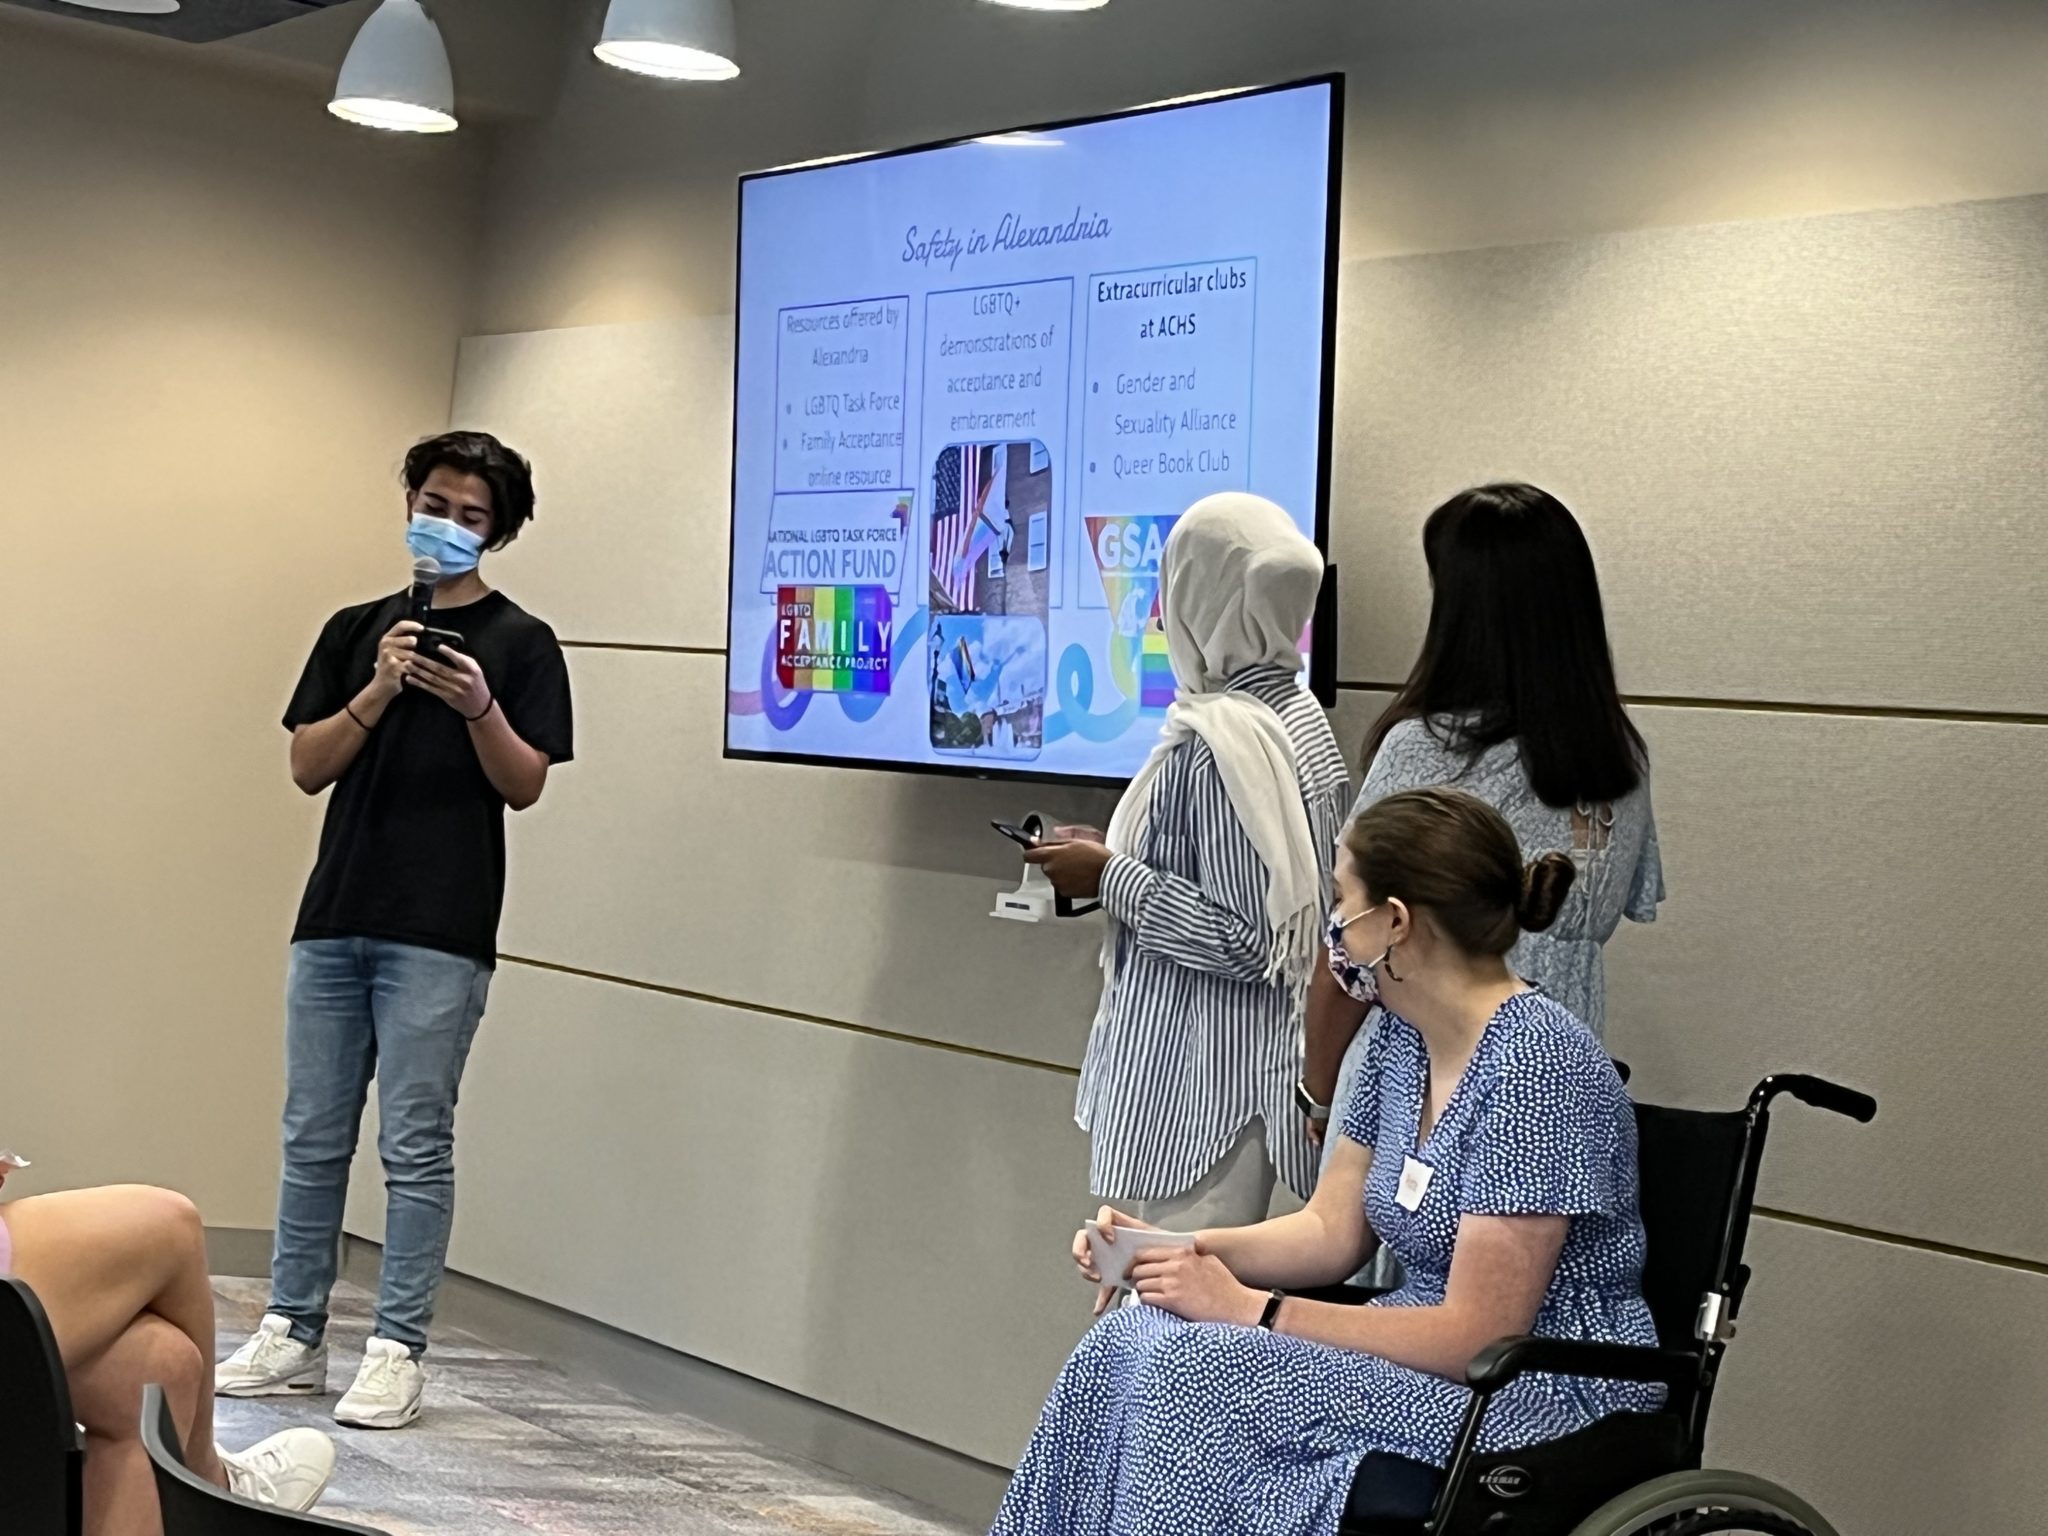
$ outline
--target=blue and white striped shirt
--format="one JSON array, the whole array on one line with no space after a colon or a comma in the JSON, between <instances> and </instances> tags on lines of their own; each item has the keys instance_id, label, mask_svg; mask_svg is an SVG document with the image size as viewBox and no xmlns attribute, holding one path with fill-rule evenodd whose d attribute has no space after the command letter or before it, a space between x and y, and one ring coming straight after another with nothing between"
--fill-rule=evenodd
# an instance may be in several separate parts
<instances>
[{"instance_id":1,"label":"blue and white striped shirt","mask_svg":"<svg viewBox=\"0 0 2048 1536\"><path fill-rule=\"evenodd\" d=\"M1076 1122L1091 1135L1091 1187L1100 1199L1154 1200L1183 1194L1210 1171L1254 1118L1264 1118L1269 1150L1280 1178L1303 1198L1313 1187L1316 1159L1292 1099L1300 1068L1300 1009L1286 986L1264 980L1268 959L1267 872L1230 802L1209 744L1196 736L1175 749L1156 776L1143 849L1112 858L1103 875L1102 904L1122 924L1116 983L1105 991L1083 1062ZM1242 672L1228 684L1273 706L1292 744L1327 904L1330 866L1351 798L1348 772L1323 710L1285 668L1261 666Z\"/></svg>"}]
</instances>

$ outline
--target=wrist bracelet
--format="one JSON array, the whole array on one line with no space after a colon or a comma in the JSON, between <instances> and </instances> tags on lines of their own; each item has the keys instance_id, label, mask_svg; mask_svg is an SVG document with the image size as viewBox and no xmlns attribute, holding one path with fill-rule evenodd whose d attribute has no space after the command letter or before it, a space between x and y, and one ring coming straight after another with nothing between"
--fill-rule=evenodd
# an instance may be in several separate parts
<instances>
[{"instance_id":1,"label":"wrist bracelet","mask_svg":"<svg viewBox=\"0 0 2048 1536\"><path fill-rule=\"evenodd\" d=\"M489 715L496 704L494 693L488 697L485 708L476 715L463 717L467 723L478 723Z\"/></svg>"},{"instance_id":2,"label":"wrist bracelet","mask_svg":"<svg viewBox=\"0 0 2048 1536\"><path fill-rule=\"evenodd\" d=\"M1287 1294L1284 1290L1277 1288L1271 1291L1256 1327L1270 1331L1274 1328L1278 1314Z\"/></svg>"},{"instance_id":3,"label":"wrist bracelet","mask_svg":"<svg viewBox=\"0 0 2048 1536\"><path fill-rule=\"evenodd\" d=\"M355 725L368 734L373 728L364 722L356 715L351 703L345 703L344 711Z\"/></svg>"},{"instance_id":4,"label":"wrist bracelet","mask_svg":"<svg viewBox=\"0 0 2048 1536\"><path fill-rule=\"evenodd\" d=\"M1297 1083L1294 1093L1295 1104L1307 1119L1319 1123L1327 1123L1332 1116L1332 1106L1319 1101L1308 1088L1305 1080Z\"/></svg>"}]
</instances>

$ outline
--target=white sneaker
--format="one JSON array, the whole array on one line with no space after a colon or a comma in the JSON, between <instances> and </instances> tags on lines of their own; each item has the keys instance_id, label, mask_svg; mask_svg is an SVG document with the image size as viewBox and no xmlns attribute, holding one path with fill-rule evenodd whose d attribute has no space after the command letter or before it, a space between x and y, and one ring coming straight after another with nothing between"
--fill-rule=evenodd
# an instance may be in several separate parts
<instances>
[{"instance_id":1,"label":"white sneaker","mask_svg":"<svg viewBox=\"0 0 2048 1536\"><path fill-rule=\"evenodd\" d=\"M414 1423L421 1411L425 1372L406 1346L393 1340L372 1337L368 1342L363 1362L352 1388L342 1397L333 1415L343 1425L368 1429L398 1429Z\"/></svg>"},{"instance_id":2,"label":"white sneaker","mask_svg":"<svg viewBox=\"0 0 2048 1536\"><path fill-rule=\"evenodd\" d=\"M307 1346L289 1336L290 1320L274 1314L266 1315L254 1335L215 1369L216 1395L235 1397L254 1397L325 1392L328 1353L325 1345Z\"/></svg>"},{"instance_id":3,"label":"white sneaker","mask_svg":"<svg viewBox=\"0 0 2048 1536\"><path fill-rule=\"evenodd\" d=\"M232 1492L253 1502L292 1512L303 1512L317 1502L332 1477L337 1455L329 1437L313 1429L297 1428L277 1434L240 1453L219 1452Z\"/></svg>"}]
</instances>

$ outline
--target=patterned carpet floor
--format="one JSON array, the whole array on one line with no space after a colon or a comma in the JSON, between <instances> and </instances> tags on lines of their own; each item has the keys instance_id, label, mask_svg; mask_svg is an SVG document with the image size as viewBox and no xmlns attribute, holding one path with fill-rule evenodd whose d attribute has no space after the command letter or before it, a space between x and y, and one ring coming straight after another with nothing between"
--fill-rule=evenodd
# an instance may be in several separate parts
<instances>
[{"instance_id":1,"label":"patterned carpet floor","mask_svg":"<svg viewBox=\"0 0 2048 1536\"><path fill-rule=\"evenodd\" d=\"M678 1413L655 1410L602 1385L577 1380L542 1362L457 1331L437 1331L430 1357L426 1413L410 1430L383 1433L345 1430L330 1421L335 1397L220 1401L219 1441L236 1449L288 1426L310 1425L334 1434L340 1454L336 1477L317 1512L403 1536L900 1536L968 1536L969 1528L893 1495ZM368 1296L344 1285L335 1296L329 1385L337 1395L353 1377L371 1321ZM220 1355L237 1346L255 1326L267 1296L263 1281L218 1280Z\"/></svg>"}]
</instances>

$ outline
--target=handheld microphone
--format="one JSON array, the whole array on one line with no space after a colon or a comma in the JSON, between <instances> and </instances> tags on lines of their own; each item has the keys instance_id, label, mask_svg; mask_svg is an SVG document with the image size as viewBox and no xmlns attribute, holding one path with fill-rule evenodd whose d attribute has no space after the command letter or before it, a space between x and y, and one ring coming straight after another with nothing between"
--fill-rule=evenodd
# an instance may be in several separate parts
<instances>
[{"instance_id":1,"label":"handheld microphone","mask_svg":"<svg viewBox=\"0 0 2048 1536\"><path fill-rule=\"evenodd\" d=\"M413 579L409 594L407 617L425 627L429 625L434 592L443 573L439 561L430 554L416 557L413 563Z\"/></svg>"}]
</instances>

